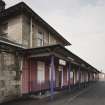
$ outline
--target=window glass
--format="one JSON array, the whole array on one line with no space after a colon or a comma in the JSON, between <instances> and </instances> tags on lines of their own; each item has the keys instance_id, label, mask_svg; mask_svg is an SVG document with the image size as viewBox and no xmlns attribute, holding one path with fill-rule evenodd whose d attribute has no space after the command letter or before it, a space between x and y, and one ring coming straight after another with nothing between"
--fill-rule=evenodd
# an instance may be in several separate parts
<instances>
[{"instance_id":1,"label":"window glass","mask_svg":"<svg viewBox=\"0 0 105 105\"><path fill-rule=\"evenodd\" d=\"M44 44L45 46L49 45L49 36L47 32L46 33L44 36Z\"/></svg>"},{"instance_id":2,"label":"window glass","mask_svg":"<svg viewBox=\"0 0 105 105\"><path fill-rule=\"evenodd\" d=\"M43 39L43 32L39 31L38 33L38 37L39 39Z\"/></svg>"},{"instance_id":3,"label":"window glass","mask_svg":"<svg viewBox=\"0 0 105 105\"><path fill-rule=\"evenodd\" d=\"M37 46L43 46L43 40L39 39L37 41Z\"/></svg>"},{"instance_id":4,"label":"window glass","mask_svg":"<svg viewBox=\"0 0 105 105\"><path fill-rule=\"evenodd\" d=\"M44 33L40 31L38 31L37 40L37 46L43 46L44 38Z\"/></svg>"}]
</instances>

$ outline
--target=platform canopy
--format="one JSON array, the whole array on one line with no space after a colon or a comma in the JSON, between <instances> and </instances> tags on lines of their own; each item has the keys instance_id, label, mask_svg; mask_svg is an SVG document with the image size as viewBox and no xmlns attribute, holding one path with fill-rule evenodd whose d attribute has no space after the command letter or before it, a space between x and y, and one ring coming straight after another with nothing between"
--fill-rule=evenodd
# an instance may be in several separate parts
<instances>
[{"instance_id":1,"label":"platform canopy","mask_svg":"<svg viewBox=\"0 0 105 105\"><path fill-rule=\"evenodd\" d=\"M31 48L29 49L17 50L21 53L19 54L22 54L31 58L46 57L53 55L56 57L58 57L60 59L64 60L68 62L70 62L75 65L80 66L81 66L81 67L93 72L97 72L99 71L92 66L86 62L76 55L67 49L63 46L59 44L55 44L57 45L42 46L44 47Z\"/></svg>"}]
</instances>

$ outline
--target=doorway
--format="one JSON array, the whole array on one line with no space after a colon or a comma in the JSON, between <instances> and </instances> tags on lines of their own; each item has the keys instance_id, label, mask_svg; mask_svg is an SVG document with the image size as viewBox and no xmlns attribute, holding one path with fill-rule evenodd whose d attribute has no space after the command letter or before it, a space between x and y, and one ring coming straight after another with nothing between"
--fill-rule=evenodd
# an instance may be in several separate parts
<instances>
[{"instance_id":1,"label":"doorway","mask_svg":"<svg viewBox=\"0 0 105 105\"><path fill-rule=\"evenodd\" d=\"M56 72L56 87L61 88L62 88L63 84L63 66L59 66Z\"/></svg>"}]
</instances>

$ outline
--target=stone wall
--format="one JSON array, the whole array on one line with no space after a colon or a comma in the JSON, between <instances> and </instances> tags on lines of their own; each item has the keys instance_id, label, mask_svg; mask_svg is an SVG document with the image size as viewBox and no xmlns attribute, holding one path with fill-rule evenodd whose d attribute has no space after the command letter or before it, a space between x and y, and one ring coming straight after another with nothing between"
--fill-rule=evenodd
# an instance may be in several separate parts
<instances>
[{"instance_id":1,"label":"stone wall","mask_svg":"<svg viewBox=\"0 0 105 105\"><path fill-rule=\"evenodd\" d=\"M16 60L16 56L13 54L12 53L0 52L0 102L5 101L11 100L12 99L20 95L20 79L16 77L19 76L17 72L18 70L17 71Z\"/></svg>"}]
</instances>

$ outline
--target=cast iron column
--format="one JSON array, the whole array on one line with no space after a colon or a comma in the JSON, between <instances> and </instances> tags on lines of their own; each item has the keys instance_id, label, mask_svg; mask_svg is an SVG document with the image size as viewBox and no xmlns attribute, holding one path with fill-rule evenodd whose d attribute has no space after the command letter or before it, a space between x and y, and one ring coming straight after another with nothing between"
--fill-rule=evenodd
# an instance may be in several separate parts
<instances>
[{"instance_id":1,"label":"cast iron column","mask_svg":"<svg viewBox=\"0 0 105 105\"><path fill-rule=\"evenodd\" d=\"M53 100L54 93L55 81L55 69L54 60L54 56L51 56L51 79L50 83L51 95L51 100Z\"/></svg>"},{"instance_id":2,"label":"cast iron column","mask_svg":"<svg viewBox=\"0 0 105 105\"><path fill-rule=\"evenodd\" d=\"M80 65L79 68L79 88L80 88L81 76Z\"/></svg>"},{"instance_id":3,"label":"cast iron column","mask_svg":"<svg viewBox=\"0 0 105 105\"><path fill-rule=\"evenodd\" d=\"M69 83L68 81L69 87L69 91L71 89L70 84L70 75L71 67L71 63L69 63L68 68L68 79Z\"/></svg>"}]
</instances>

